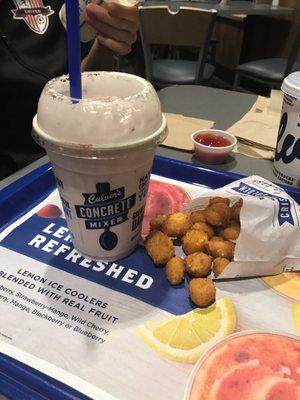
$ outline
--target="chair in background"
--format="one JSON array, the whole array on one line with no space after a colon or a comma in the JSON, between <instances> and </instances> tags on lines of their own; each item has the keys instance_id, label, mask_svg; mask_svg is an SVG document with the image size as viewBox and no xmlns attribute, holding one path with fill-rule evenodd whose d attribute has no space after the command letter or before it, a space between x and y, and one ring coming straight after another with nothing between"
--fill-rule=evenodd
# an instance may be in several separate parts
<instances>
[{"instance_id":1,"label":"chair in background","mask_svg":"<svg viewBox=\"0 0 300 400\"><path fill-rule=\"evenodd\" d=\"M263 84L272 89L279 89L284 78L292 72L300 70L300 30L296 35L295 40L293 44L288 58L269 58L252 61L241 64L235 70L235 77L233 86L233 90L239 90L240 89L241 76Z\"/></svg>"},{"instance_id":2,"label":"chair in background","mask_svg":"<svg viewBox=\"0 0 300 400\"><path fill-rule=\"evenodd\" d=\"M146 78L157 87L162 87L174 84L201 84L210 80L214 74L215 68L209 61L209 56L210 46L215 20L218 13L214 10L206 10L196 9L189 7L181 7L177 13L170 12L167 6L153 6L145 7L141 6L139 9L140 15L140 32L145 61L146 74ZM162 58L154 59L151 49L151 45L193 46L199 49L198 56L196 61L178 59Z\"/></svg>"}]
</instances>

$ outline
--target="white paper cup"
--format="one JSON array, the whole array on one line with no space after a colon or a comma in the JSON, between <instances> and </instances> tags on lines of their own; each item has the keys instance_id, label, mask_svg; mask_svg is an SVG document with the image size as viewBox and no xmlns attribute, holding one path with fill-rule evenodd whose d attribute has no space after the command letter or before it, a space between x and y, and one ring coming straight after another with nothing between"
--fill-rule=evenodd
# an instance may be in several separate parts
<instances>
[{"instance_id":1,"label":"white paper cup","mask_svg":"<svg viewBox=\"0 0 300 400\"><path fill-rule=\"evenodd\" d=\"M124 257L133 251L139 241L148 185L155 149L166 137L166 121L161 112L159 101L155 91L150 83L133 75L118 73L83 73L83 100L73 104L67 94L69 82L66 76L52 80L46 85L39 101L38 112L33 121L33 138L45 148L52 164L69 228L73 238L74 247L81 253L89 258L110 261Z\"/></svg>"},{"instance_id":2,"label":"white paper cup","mask_svg":"<svg viewBox=\"0 0 300 400\"><path fill-rule=\"evenodd\" d=\"M281 88L284 94L281 117L274 161L273 166L273 170L276 177L285 183L293 186L300 187L300 71L291 74L285 78Z\"/></svg>"}]
</instances>

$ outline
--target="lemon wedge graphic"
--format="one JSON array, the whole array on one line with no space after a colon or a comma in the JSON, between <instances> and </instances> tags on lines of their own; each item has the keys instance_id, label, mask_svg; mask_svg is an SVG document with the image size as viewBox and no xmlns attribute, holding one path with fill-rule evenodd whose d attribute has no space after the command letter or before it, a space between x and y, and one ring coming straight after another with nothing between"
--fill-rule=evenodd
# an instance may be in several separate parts
<instances>
[{"instance_id":1,"label":"lemon wedge graphic","mask_svg":"<svg viewBox=\"0 0 300 400\"><path fill-rule=\"evenodd\" d=\"M150 322L137 327L136 331L143 341L154 350L172 360L180 362L187 362L191 363L195 362L211 343L230 334L234 331L236 323L236 316L232 301L228 296L220 299L212 305L204 309L198 308L192 311L177 317L168 317L163 320Z\"/></svg>"},{"instance_id":2,"label":"lemon wedge graphic","mask_svg":"<svg viewBox=\"0 0 300 400\"><path fill-rule=\"evenodd\" d=\"M293 304L292 307L292 311L294 323L296 327L298 333L300 336L300 304Z\"/></svg>"}]
</instances>

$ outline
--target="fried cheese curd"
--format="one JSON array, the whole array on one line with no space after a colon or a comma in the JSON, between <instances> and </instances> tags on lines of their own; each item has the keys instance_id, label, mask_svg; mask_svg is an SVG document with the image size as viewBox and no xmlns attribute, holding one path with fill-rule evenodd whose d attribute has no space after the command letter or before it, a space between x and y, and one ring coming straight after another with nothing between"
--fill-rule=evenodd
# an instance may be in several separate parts
<instances>
[{"instance_id":1,"label":"fried cheese curd","mask_svg":"<svg viewBox=\"0 0 300 400\"><path fill-rule=\"evenodd\" d=\"M239 225L240 221L240 213L243 203L243 199L241 198L236 202L234 203L230 209L231 215L231 219L238 223Z\"/></svg>"},{"instance_id":2,"label":"fried cheese curd","mask_svg":"<svg viewBox=\"0 0 300 400\"><path fill-rule=\"evenodd\" d=\"M150 229L153 230L161 230L163 225L167 219L167 215L165 214L157 214L157 215L153 217L150 221Z\"/></svg>"},{"instance_id":3,"label":"fried cheese curd","mask_svg":"<svg viewBox=\"0 0 300 400\"><path fill-rule=\"evenodd\" d=\"M155 265L160 266L165 265L168 261L170 259L174 256L175 252L174 246L172 241L167 235L162 232L158 230L150 231L150 232L145 242L145 247L148 254L153 261Z\"/></svg>"},{"instance_id":4,"label":"fried cheese curd","mask_svg":"<svg viewBox=\"0 0 300 400\"><path fill-rule=\"evenodd\" d=\"M234 256L234 254L235 244L229 241L209 241L206 247L207 250L210 255L214 258L220 257L225 258L232 260Z\"/></svg>"},{"instance_id":5,"label":"fried cheese curd","mask_svg":"<svg viewBox=\"0 0 300 400\"><path fill-rule=\"evenodd\" d=\"M197 222L193 224L191 229L198 229L202 230L207 233L209 239L211 239L214 235L214 231L213 227L205 222Z\"/></svg>"},{"instance_id":6,"label":"fried cheese curd","mask_svg":"<svg viewBox=\"0 0 300 400\"><path fill-rule=\"evenodd\" d=\"M205 249L208 242L208 237L207 233L202 230L198 229L189 229L186 233L182 238L182 247L185 254L188 255L197 252L202 251Z\"/></svg>"},{"instance_id":7,"label":"fried cheese curd","mask_svg":"<svg viewBox=\"0 0 300 400\"><path fill-rule=\"evenodd\" d=\"M205 210L205 212L206 222L213 226L219 227L223 226L227 226L230 220L231 214L231 213L230 209L228 205L224 203L214 203Z\"/></svg>"},{"instance_id":8,"label":"fried cheese curd","mask_svg":"<svg viewBox=\"0 0 300 400\"><path fill-rule=\"evenodd\" d=\"M190 215L191 222L194 224L198 222L206 222L205 214L205 210L196 210L198 211L193 211Z\"/></svg>"},{"instance_id":9,"label":"fried cheese curd","mask_svg":"<svg viewBox=\"0 0 300 400\"><path fill-rule=\"evenodd\" d=\"M202 252L197 252L187 256L185 259L185 263L186 271L192 276L197 278L202 277L206 277L210 274L211 270L212 262L212 258L208 255Z\"/></svg>"},{"instance_id":10,"label":"fried cheese curd","mask_svg":"<svg viewBox=\"0 0 300 400\"><path fill-rule=\"evenodd\" d=\"M212 241L218 241L216 242L224 241L224 239L222 237L218 236L214 236L209 240Z\"/></svg>"},{"instance_id":11,"label":"fried cheese curd","mask_svg":"<svg viewBox=\"0 0 300 400\"><path fill-rule=\"evenodd\" d=\"M198 306L201 307L206 307L215 301L216 293L216 289L211 279L209 278L195 278L190 281L189 286L189 291L190 297L193 303Z\"/></svg>"},{"instance_id":12,"label":"fried cheese curd","mask_svg":"<svg viewBox=\"0 0 300 400\"><path fill-rule=\"evenodd\" d=\"M167 236L172 237L177 237L181 238L188 230L191 226L192 224L188 214L187 214L183 212L178 212L168 215L166 220L163 224L162 226L162 230Z\"/></svg>"},{"instance_id":13,"label":"fried cheese curd","mask_svg":"<svg viewBox=\"0 0 300 400\"><path fill-rule=\"evenodd\" d=\"M218 197L214 197L209 200L209 205L212 205L218 203L223 203L229 206L230 204L230 200L227 198L220 197L216 196Z\"/></svg>"},{"instance_id":14,"label":"fried cheese curd","mask_svg":"<svg viewBox=\"0 0 300 400\"><path fill-rule=\"evenodd\" d=\"M168 280L171 285L178 285L182 283L184 279L185 275L185 264L184 260L179 257L175 256L168 260L168 261L166 265L166 275Z\"/></svg>"},{"instance_id":15,"label":"fried cheese curd","mask_svg":"<svg viewBox=\"0 0 300 400\"><path fill-rule=\"evenodd\" d=\"M220 232L221 237L225 239L225 240L236 241L240 233L240 226L236 223L235 222L230 225L222 230Z\"/></svg>"},{"instance_id":16,"label":"fried cheese curd","mask_svg":"<svg viewBox=\"0 0 300 400\"><path fill-rule=\"evenodd\" d=\"M224 270L230 262L228 259L222 257L218 257L214 259L212 268L214 273L215 277L218 277Z\"/></svg>"}]
</instances>

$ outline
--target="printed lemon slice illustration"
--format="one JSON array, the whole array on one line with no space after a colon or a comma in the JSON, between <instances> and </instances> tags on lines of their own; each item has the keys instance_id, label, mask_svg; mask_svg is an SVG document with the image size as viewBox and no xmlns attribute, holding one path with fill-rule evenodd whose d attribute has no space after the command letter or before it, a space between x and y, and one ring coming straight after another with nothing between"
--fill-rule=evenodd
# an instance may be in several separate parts
<instances>
[{"instance_id":1,"label":"printed lemon slice illustration","mask_svg":"<svg viewBox=\"0 0 300 400\"><path fill-rule=\"evenodd\" d=\"M228 335L234 331L236 323L236 317L233 305L231 299L226 297L219 300L211 306L204 309L198 308L192 311L177 317L171 317L155 322L149 322L136 328L137 332L144 342L153 349L166 357L175 361L194 363L211 343L216 340Z\"/></svg>"},{"instance_id":2,"label":"printed lemon slice illustration","mask_svg":"<svg viewBox=\"0 0 300 400\"><path fill-rule=\"evenodd\" d=\"M293 319L297 330L299 335L300 335L300 304L293 304L292 307Z\"/></svg>"},{"instance_id":3,"label":"printed lemon slice illustration","mask_svg":"<svg viewBox=\"0 0 300 400\"><path fill-rule=\"evenodd\" d=\"M265 284L278 293L293 300L300 301L300 272L289 272L283 273L278 275L261 278Z\"/></svg>"}]
</instances>

